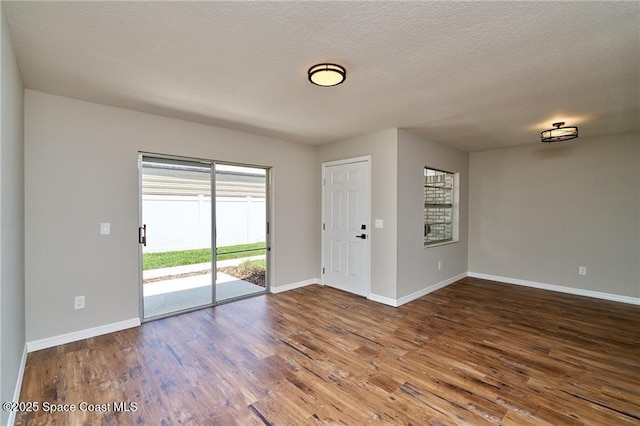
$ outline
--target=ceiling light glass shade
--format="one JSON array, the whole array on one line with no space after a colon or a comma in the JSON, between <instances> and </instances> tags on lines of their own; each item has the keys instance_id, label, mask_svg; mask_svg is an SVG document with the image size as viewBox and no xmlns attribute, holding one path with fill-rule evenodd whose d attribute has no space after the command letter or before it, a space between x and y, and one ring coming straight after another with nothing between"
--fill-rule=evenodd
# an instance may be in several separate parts
<instances>
[{"instance_id":1,"label":"ceiling light glass shade","mask_svg":"<svg viewBox=\"0 0 640 426\"><path fill-rule=\"evenodd\" d=\"M546 130L541 133L541 141L547 143L564 141L577 138L578 136L578 128L574 126L569 126L563 127L565 123L563 122L553 123L554 128Z\"/></svg>"},{"instance_id":2,"label":"ceiling light glass shade","mask_svg":"<svg viewBox=\"0 0 640 426\"><path fill-rule=\"evenodd\" d=\"M342 67L336 64L325 63L316 65L310 68L308 72L308 79L314 84L325 87L335 86L344 82L346 78L346 70Z\"/></svg>"}]
</instances>

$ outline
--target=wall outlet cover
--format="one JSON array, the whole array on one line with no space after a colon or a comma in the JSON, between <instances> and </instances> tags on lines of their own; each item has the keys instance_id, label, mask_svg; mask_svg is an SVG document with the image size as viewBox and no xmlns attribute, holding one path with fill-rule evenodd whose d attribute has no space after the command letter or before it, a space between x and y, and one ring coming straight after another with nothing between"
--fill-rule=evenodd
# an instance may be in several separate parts
<instances>
[{"instance_id":1,"label":"wall outlet cover","mask_svg":"<svg viewBox=\"0 0 640 426\"><path fill-rule=\"evenodd\" d=\"M74 299L74 309L84 309L85 305L85 297L83 296L76 296Z\"/></svg>"}]
</instances>

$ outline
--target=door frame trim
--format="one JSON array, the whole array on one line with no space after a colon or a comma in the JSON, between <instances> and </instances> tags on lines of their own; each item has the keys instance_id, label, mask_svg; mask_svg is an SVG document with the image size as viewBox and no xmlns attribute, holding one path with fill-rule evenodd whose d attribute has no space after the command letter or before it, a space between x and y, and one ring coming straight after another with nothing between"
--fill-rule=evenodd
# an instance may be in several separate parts
<instances>
[{"instance_id":1,"label":"door frame trim","mask_svg":"<svg viewBox=\"0 0 640 426\"><path fill-rule=\"evenodd\" d=\"M366 207L368 210L368 217L369 223L367 224L369 232L369 249L367 250L366 293L367 300L371 297L371 268L372 230L371 224L372 220L371 214L372 210L372 192L371 171L372 155L362 156L323 162L322 164L321 183L321 221L320 225L321 239L321 263L319 272L321 279L321 284L325 286L325 275L322 270L325 264L325 235L321 225L326 224L325 217L326 193L326 171L327 167L363 162L368 163L368 204Z\"/></svg>"}]
</instances>

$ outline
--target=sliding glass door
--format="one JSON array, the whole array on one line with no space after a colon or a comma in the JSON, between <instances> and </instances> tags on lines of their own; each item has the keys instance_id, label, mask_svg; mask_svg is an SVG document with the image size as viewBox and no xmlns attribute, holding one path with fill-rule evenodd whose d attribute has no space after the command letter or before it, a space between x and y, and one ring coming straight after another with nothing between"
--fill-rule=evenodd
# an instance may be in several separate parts
<instances>
[{"instance_id":1,"label":"sliding glass door","mask_svg":"<svg viewBox=\"0 0 640 426\"><path fill-rule=\"evenodd\" d=\"M142 217L141 241L143 245L142 252L143 307L144 319L162 316L212 304L213 300L212 257L211 244L212 238L211 165L190 161L143 156L141 161Z\"/></svg>"},{"instance_id":2,"label":"sliding glass door","mask_svg":"<svg viewBox=\"0 0 640 426\"><path fill-rule=\"evenodd\" d=\"M140 189L141 225L139 229L139 241L141 245L142 309L144 320L153 319L250 296L266 293L268 288L268 169L195 160L170 158L140 154Z\"/></svg>"},{"instance_id":3,"label":"sliding glass door","mask_svg":"<svg viewBox=\"0 0 640 426\"><path fill-rule=\"evenodd\" d=\"M267 169L233 165L215 164L215 186L216 198L215 207L216 287L216 302L226 301L254 294L264 293L266 289L267 265Z\"/></svg>"}]
</instances>

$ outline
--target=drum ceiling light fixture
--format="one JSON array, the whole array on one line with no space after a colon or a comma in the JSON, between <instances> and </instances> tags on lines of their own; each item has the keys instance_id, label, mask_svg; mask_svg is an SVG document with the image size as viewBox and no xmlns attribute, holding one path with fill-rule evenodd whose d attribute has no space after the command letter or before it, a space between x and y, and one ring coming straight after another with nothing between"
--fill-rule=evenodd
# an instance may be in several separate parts
<instances>
[{"instance_id":1,"label":"drum ceiling light fixture","mask_svg":"<svg viewBox=\"0 0 640 426\"><path fill-rule=\"evenodd\" d=\"M569 126L563 127L565 123L563 122L557 122L553 124L554 128L546 130L541 133L541 142L549 143L556 142L564 141L574 139L578 137L578 128L574 126Z\"/></svg>"},{"instance_id":2,"label":"drum ceiling light fixture","mask_svg":"<svg viewBox=\"0 0 640 426\"><path fill-rule=\"evenodd\" d=\"M326 63L318 64L311 67L308 72L308 77L310 82L319 86L326 87L330 87L338 85L344 82L346 78L346 71L344 67L336 64Z\"/></svg>"}]
</instances>

